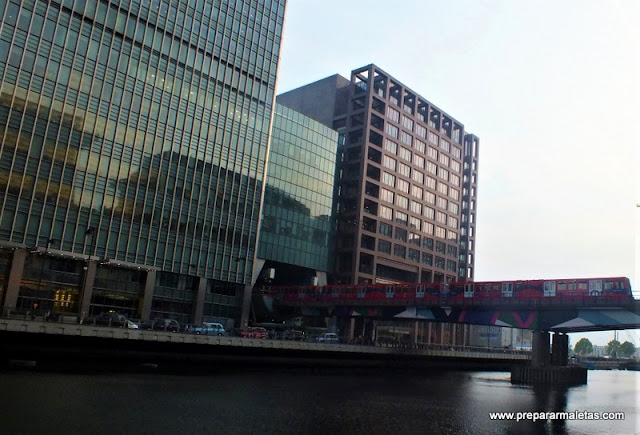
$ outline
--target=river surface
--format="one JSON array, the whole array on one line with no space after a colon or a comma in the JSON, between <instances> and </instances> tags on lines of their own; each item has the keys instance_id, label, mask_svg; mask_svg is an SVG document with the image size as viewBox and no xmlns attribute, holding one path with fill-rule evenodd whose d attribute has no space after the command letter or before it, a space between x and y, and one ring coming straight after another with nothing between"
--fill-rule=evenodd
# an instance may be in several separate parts
<instances>
[{"instance_id":1,"label":"river surface","mask_svg":"<svg viewBox=\"0 0 640 435\"><path fill-rule=\"evenodd\" d=\"M74 374L31 371L0 371L0 433L9 434L340 434L631 434L640 433L639 389L640 371L589 371L588 385L558 390L511 385L508 372L433 372L422 375L378 372L370 373L308 373L274 370L261 372L194 375L172 375L157 373L110 373ZM620 421L588 420L499 421L490 419L489 412L562 412L625 412L625 419Z\"/></svg>"}]
</instances>

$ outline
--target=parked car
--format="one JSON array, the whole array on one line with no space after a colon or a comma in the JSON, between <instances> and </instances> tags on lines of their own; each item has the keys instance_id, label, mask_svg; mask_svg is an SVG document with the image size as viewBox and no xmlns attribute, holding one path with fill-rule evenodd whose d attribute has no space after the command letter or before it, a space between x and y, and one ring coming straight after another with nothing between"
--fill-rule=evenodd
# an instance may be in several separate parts
<instances>
[{"instance_id":1,"label":"parked car","mask_svg":"<svg viewBox=\"0 0 640 435\"><path fill-rule=\"evenodd\" d=\"M222 324L218 323L204 322L202 325L194 326L190 332L200 335L200 334L207 335L214 335L221 336L227 334Z\"/></svg>"},{"instance_id":2,"label":"parked car","mask_svg":"<svg viewBox=\"0 0 640 435\"><path fill-rule=\"evenodd\" d=\"M304 340L304 335L303 331L295 330L286 330L283 334L283 339L287 340L302 341Z\"/></svg>"},{"instance_id":3,"label":"parked car","mask_svg":"<svg viewBox=\"0 0 640 435\"><path fill-rule=\"evenodd\" d=\"M139 325L136 323L130 320L127 320L126 325L127 328L130 329L139 329Z\"/></svg>"},{"instance_id":4,"label":"parked car","mask_svg":"<svg viewBox=\"0 0 640 435\"><path fill-rule=\"evenodd\" d=\"M266 329L262 327L250 327L245 330L240 332L241 337L250 338L264 339L268 338L268 333Z\"/></svg>"},{"instance_id":5,"label":"parked car","mask_svg":"<svg viewBox=\"0 0 640 435\"><path fill-rule=\"evenodd\" d=\"M157 319L153 321L151 328L152 330L161 331L180 332L180 325L176 320L172 319Z\"/></svg>"},{"instance_id":6,"label":"parked car","mask_svg":"<svg viewBox=\"0 0 640 435\"><path fill-rule=\"evenodd\" d=\"M336 333L324 333L315 339L317 342L330 343L339 343L339 339Z\"/></svg>"},{"instance_id":7,"label":"parked car","mask_svg":"<svg viewBox=\"0 0 640 435\"><path fill-rule=\"evenodd\" d=\"M112 312L104 312L97 315L94 319L94 323L97 325L117 327L122 327L126 326L128 321L124 315Z\"/></svg>"}]
</instances>

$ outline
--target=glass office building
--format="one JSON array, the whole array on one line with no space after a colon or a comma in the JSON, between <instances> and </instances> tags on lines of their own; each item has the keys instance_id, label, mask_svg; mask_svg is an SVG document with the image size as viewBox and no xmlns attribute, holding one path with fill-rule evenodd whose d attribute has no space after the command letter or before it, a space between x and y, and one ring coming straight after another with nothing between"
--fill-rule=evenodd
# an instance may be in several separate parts
<instances>
[{"instance_id":1,"label":"glass office building","mask_svg":"<svg viewBox=\"0 0 640 435\"><path fill-rule=\"evenodd\" d=\"M284 106L276 103L269 157L269 162L258 253L258 258L267 260L267 266L276 268L276 282L283 284L296 284L300 282L291 282L292 274L288 266L296 266L308 269L310 273L329 273L332 267L330 254L331 248L333 224L332 214L336 157L338 142L338 133L324 125ZM286 270L288 277L280 278L278 268Z\"/></svg>"},{"instance_id":2,"label":"glass office building","mask_svg":"<svg viewBox=\"0 0 640 435\"><path fill-rule=\"evenodd\" d=\"M0 0L0 242L4 250L0 255L0 302L6 311L30 309L92 314L111 308L139 318L170 317L185 321L238 319L245 287L251 285L277 67L286 0L162 0L100 1L96 0L18 1Z\"/></svg>"}]
</instances>

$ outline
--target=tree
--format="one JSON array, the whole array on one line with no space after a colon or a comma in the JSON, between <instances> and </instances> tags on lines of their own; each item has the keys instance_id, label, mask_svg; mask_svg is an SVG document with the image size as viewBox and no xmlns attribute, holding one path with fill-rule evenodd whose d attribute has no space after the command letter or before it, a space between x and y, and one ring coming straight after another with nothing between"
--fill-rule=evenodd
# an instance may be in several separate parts
<instances>
[{"instance_id":1,"label":"tree","mask_svg":"<svg viewBox=\"0 0 640 435\"><path fill-rule=\"evenodd\" d=\"M593 346L589 339L585 338L581 338L576 344L574 348L574 352L578 355L586 355L590 354L593 350Z\"/></svg>"},{"instance_id":2,"label":"tree","mask_svg":"<svg viewBox=\"0 0 640 435\"><path fill-rule=\"evenodd\" d=\"M630 358L634 353L635 353L636 349L633 343L632 343L628 341L624 341L620 346L619 352L622 357Z\"/></svg>"},{"instance_id":3,"label":"tree","mask_svg":"<svg viewBox=\"0 0 640 435\"><path fill-rule=\"evenodd\" d=\"M613 358L617 358L620 352L620 347L621 345L619 341L614 339L609 342L606 346L605 350L607 354Z\"/></svg>"}]
</instances>

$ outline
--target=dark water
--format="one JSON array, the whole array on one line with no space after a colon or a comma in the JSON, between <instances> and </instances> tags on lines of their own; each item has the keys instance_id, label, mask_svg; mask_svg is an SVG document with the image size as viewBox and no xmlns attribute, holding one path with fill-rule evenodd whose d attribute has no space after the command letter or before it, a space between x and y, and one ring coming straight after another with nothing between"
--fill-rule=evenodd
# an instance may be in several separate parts
<instances>
[{"instance_id":1,"label":"dark water","mask_svg":"<svg viewBox=\"0 0 640 435\"><path fill-rule=\"evenodd\" d=\"M304 373L270 371L258 373L230 373L196 376L150 374L66 374L20 371L0 371L0 433L11 434L290 434L516 434L524 433L559 434L632 434L640 432L638 392L640 372L622 371L590 371L588 385L562 390L552 390L510 385L508 373L472 372L435 372L423 375L384 374ZM624 421L598 421L560 420L537 422L491 421L488 412L522 412L559 411L626 412Z\"/></svg>"}]
</instances>

